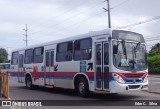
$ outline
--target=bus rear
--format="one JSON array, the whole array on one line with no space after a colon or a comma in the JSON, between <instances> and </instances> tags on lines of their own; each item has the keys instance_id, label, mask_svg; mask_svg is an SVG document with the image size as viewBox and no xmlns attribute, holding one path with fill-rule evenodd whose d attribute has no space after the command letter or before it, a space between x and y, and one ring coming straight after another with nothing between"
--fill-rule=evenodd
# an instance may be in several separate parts
<instances>
[{"instance_id":1,"label":"bus rear","mask_svg":"<svg viewBox=\"0 0 160 109\"><path fill-rule=\"evenodd\" d=\"M111 46L111 60L112 60L110 64L110 92L113 93L128 91L139 90L147 90L148 88L148 78L147 59L146 47L145 44L144 37L140 34L132 32L119 30L114 30L112 31Z\"/></svg>"}]
</instances>

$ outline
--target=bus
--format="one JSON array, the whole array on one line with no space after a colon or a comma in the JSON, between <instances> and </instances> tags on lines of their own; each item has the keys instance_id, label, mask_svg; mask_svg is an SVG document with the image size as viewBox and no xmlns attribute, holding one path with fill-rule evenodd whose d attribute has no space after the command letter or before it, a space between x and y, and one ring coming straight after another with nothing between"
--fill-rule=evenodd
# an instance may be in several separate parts
<instances>
[{"instance_id":1,"label":"bus","mask_svg":"<svg viewBox=\"0 0 160 109\"><path fill-rule=\"evenodd\" d=\"M21 83L25 83L28 89L32 89L34 85L42 86L46 86L57 87L68 89L75 89L79 96L86 97L90 92L101 93L116 93L128 91L148 90L148 76L147 57L145 41L143 35L134 32L121 30L105 29L107 30L96 31L90 32L86 34L79 35L63 39L32 46L15 50L12 52L11 65L11 76L18 80Z\"/></svg>"},{"instance_id":2,"label":"bus","mask_svg":"<svg viewBox=\"0 0 160 109\"><path fill-rule=\"evenodd\" d=\"M0 70L2 70L8 72L9 72L10 68L10 63L0 63Z\"/></svg>"}]
</instances>

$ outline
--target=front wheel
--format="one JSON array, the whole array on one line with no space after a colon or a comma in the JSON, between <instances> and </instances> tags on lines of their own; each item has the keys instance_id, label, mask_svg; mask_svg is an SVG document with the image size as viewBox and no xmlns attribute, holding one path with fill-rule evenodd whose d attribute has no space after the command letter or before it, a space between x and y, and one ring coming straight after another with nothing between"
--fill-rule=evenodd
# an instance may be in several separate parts
<instances>
[{"instance_id":1,"label":"front wheel","mask_svg":"<svg viewBox=\"0 0 160 109\"><path fill-rule=\"evenodd\" d=\"M81 77L82 78L79 78L77 86L78 95L82 97L87 97L89 94L89 88L87 80L85 78Z\"/></svg>"},{"instance_id":2,"label":"front wheel","mask_svg":"<svg viewBox=\"0 0 160 109\"><path fill-rule=\"evenodd\" d=\"M33 89L33 87L32 80L30 76L27 76L26 79L26 87L29 89Z\"/></svg>"}]
</instances>

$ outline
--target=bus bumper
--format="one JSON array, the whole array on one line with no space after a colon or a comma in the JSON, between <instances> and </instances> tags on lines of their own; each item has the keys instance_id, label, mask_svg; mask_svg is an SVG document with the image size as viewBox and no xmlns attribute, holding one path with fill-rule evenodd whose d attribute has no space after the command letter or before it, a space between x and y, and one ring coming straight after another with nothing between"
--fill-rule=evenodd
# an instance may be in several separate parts
<instances>
[{"instance_id":1,"label":"bus bumper","mask_svg":"<svg viewBox=\"0 0 160 109\"><path fill-rule=\"evenodd\" d=\"M144 90L148 90L148 82L144 83L130 84L121 84L116 81L112 81L111 83L110 81L110 93L115 93L122 92L131 91Z\"/></svg>"}]
</instances>

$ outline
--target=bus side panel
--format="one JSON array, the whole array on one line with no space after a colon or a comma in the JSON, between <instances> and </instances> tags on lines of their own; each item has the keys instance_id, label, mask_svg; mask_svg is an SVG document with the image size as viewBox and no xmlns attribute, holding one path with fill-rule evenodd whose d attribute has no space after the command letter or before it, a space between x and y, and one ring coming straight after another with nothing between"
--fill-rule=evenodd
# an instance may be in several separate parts
<instances>
[{"instance_id":1,"label":"bus side panel","mask_svg":"<svg viewBox=\"0 0 160 109\"><path fill-rule=\"evenodd\" d=\"M36 63L38 64L33 64L33 72L31 72L32 76L32 78L33 84L37 85L44 86L44 79L45 81L44 77L45 79L44 67L44 63Z\"/></svg>"},{"instance_id":2,"label":"bus side panel","mask_svg":"<svg viewBox=\"0 0 160 109\"><path fill-rule=\"evenodd\" d=\"M89 83L89 87L90 91L94 91L95 90L94 73L95 68L94 67L94 40L92 40L92 50L91 59L87 60L82 60L74 61L76 60L68 61L60 62L56 62L56 56L55 59L55 66L57 66L56 69L57 71L54 72L54 83L56 84L53 84L57 87L67 88L74 89L74 79L75 75L79 74L83 74L87 76Z\"/></svg>"},{"instance_id":3,"label":"bus side panel","mask_svg":"<svg viewBox=\"0 0 160 109\"><path fill-rule=\"evenodd\" d=\"M16 81L18 81L18 65L11 65L10 68L10 74L12 79Z\"/></svg>"}]
</instances>

